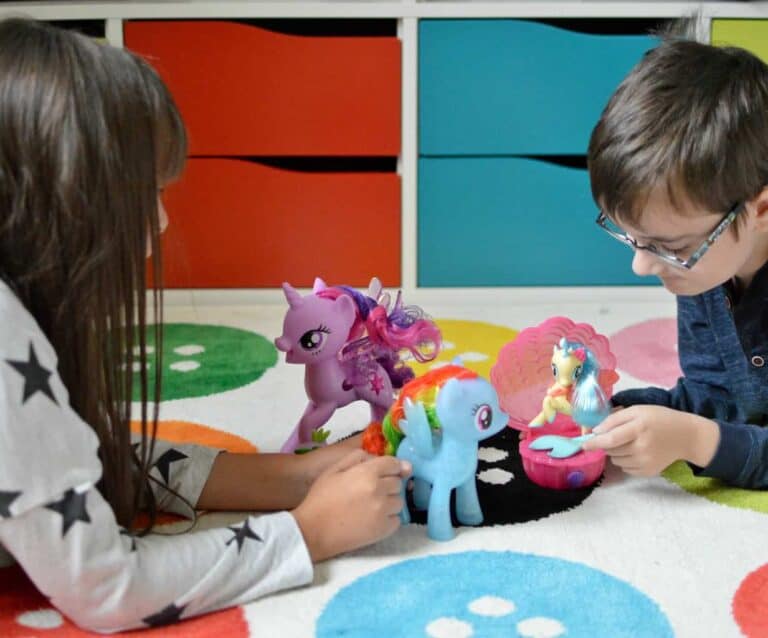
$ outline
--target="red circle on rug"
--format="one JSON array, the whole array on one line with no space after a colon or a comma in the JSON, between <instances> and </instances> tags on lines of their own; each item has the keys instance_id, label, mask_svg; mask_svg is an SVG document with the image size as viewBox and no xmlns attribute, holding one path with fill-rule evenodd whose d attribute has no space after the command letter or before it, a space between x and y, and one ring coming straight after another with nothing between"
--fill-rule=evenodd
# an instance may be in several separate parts
<instances>
[{"instance_id":1,"label":"red circle on rug","mask_svg":"<svg viewBox=\"0 0 768 638\"><path fill-rule=\"evenodd\" d=\"M20 617L31 612L41 612L50 610L55 619L57 614L48 600L41 594L18 566L0 569L0 631L2 638L29 638L33 636L44 636L54 638L77 638L100 635L79 628L67 618L61 615L60 622L46 624L36 627L19 623ZM218 635L236 638L247 638L249 631L242 607L235 607L161 627L122 632L118 635L136 637L158 635L165 637L201 638Z\"/></svg>"},{"instance_id":2,"label":"red circle on rug","mask_svg":"<svg viewBox=\"0 0 768 638\"><path fill-rule=\"evenodd\" d=\"M765 608L768 603L768 563L752 572L743 580L735 594L732 604L733 615L743 634L749 638L765 638L768 634L768 613Z\"/></svg>"},{"instance_id":3,"label":"red circle on rug","mask_svg":"<svg viewBox=\"0 0 768 638\"><path fill-rule=\"evenodd\" d=\"M16 566L0 569L0 638L30 638L34 636L50 636L54 638L64 638L100 635L80 629L67 618L55 611L50 602L39 592L20 567ZM249 629L241 607L236 607L153 629L143 629L120 633L121 636L143 636L160 634L164 637L201 638L216 635L236 638L249 636ZM158 438L169 442L198 444L221 448L235 453L257 453L258 449L254 445L238 436L204 425L180 421L159 421L158 426ZM158 513L157 526L186 520L173 514ZM135 527L140 528L147 524L146 515L140 514L135 523ZM140 433L140 423L131 423L132 431ZM36 621L42 623L34 627Z\"/></svg>"},{"instance_id":4,"label":"red circle on rug","mask_svg":"<svg viewBox=\"0 0 768 638\"><path fill-rule=\"evenodd\" d=\"M639 380L667 388L674 386L678 378L683 375L679 365L677 346L677 323L675 318L661 318L644 321L627 327L610 336L610 346L617 360L617 367Z\"/></svg>"}]
</instances>

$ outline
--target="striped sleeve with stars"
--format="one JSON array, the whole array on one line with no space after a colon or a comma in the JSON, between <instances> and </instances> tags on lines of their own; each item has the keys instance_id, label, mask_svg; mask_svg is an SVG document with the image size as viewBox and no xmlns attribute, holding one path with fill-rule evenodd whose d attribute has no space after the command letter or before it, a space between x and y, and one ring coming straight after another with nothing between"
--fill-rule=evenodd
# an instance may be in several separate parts
<instances>
[{"instance_id":1,"label":"striped sleeve with stars","mask_svg":"<svg viewBox=\"0 0 768 638\"><path fill-rule=\"evenodd\" d=\"M193 518L193 512L190 508L190 504L194 506L197 502L209 475L216 457L222 450L197 445L170 443L157 439L155 443L150 463L150 475L153 479L149 484L153 492L159 510L174 513L189 518ZM140 435L132 435L133 446L139 456Z\"/></svg>"},{"instance_id":2,"label":"striped sleeve with stars","mask_svg":"<svg viewBox=\"0 0 768 638\"><path fill-rule=\"evenodd\" d=\"M249 601L279 590L302 585L312 581L312 563L294 517L286 512L250 517L232 526L173 536L150 535L139 539L118 526L112 510L96 488L102 469L97 455L98 441L92 429L70 408L67 392L58 376L56 355L41 331L5 285L0 282L0 546L9 552L56 608L87 630L110 633L129 629L158 626ZM216 453L192 446L158 445L152 460L152 475L195 505ZM188 515L181 506L160 487L155 490L162 508Z\"/></svg>"}]
</instances>

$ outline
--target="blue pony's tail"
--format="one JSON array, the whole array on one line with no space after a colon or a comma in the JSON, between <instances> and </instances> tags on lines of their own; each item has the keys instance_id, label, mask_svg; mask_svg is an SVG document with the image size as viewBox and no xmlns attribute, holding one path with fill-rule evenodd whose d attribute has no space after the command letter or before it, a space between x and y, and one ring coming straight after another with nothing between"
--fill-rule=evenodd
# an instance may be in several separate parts
<instances>
[{"instance_id":1,"label":"blue pony's tail","mask_svg":"<svg viewBox=\"0 0 768 638\"><path fill-rule=\"evenodd\" d=\"M600 424L611 412L611 404L598 382L598 369L593 369L582 376L577 384L571 401L572 409L572 418L577 424L590 430Z\"/></svg>"}]
</instances>

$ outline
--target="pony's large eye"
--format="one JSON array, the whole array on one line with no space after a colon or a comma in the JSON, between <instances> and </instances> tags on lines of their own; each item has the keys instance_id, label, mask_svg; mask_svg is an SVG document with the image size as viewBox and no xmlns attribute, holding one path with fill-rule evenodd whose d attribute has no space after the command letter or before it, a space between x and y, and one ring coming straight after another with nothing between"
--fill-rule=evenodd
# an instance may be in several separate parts
<instances>
[{"instance_id":1,"label":"pony's large eye","mask_svg":"<svg viewBox=\"0 0 768 638\"><path fill-rule=\"evenodd\" d=\"M309 351L315 350L322 346L326 338L327 330L316 329L305 332L300 339L299 342L303 349Z\"/></svg>"},{"instance_id":2,"label":"pony's large eye","mask_svg":"<svg viewBox=\"0 0 768 638\"><path fill-rule=\"evenodd\" d=\"M488 404L484 404L479 407L475 413L475 422L478 429L482 431L486 430L490 427L492 420L492 409Z\"/></svg>"},{"instance_id":3,"label":"pony's large eye","mask_svg":"<svg viewBox=\"0 0 768 638\"><path fill-rule=\"evenodd\" d=\"M556 364L552 363L551 365L552 371L554 377L557 378L558 374L558 369Z\"/></svg>"},{"instance_id":4,"label":"pony's large eye","mask_svg":"<svg viewBox=\"0 0 768 638\"><path fill-rule=\"evenodd\" d=\"M582 367L581 365L576 367L573 371L573 379L577 381L580 377L582 372Z\"/></svg>"}]
</instances>

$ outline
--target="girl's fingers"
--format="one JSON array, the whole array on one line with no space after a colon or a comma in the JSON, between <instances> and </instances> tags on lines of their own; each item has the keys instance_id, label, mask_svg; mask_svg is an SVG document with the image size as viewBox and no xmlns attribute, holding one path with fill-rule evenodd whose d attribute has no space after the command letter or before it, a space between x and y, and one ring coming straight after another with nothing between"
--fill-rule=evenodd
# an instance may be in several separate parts
<instances>
[{"instance_id":1,"label":"girl's fingers","mask_svg":"<svg viewBox=\"0 0 768 638\"><path fill-rule=\"evenodd\" d=\"M380 482L382 486L383 493L389 495L400 495L402 487L403 481L402 479L396 476L388 476L381 479Z\"/></svg>"},{"instance_id":2,"label":"girl's fingers","mask_svg":"<svg viewBox=\"0 0 768 638\"><path fill-rule=\"evenodd\" d=\"M411 475L412 468L410 463L392 456L374 457L370 462L375 465L376 471L380 477L393 476L397 476L401 478L406 478Z\"/></svg>"},{"instance_id":3,"label":"girl's fingers","mask_svg":"<svg viewBox=\"0 0 768 638\"><path fill-rule=\"evenodd\" d=\"M392 516L399 515L400 512L405 505L403 499L399 496L389 496L386 502L386 507L385 511L387 515Z\"/></svg>"},{"instance_id":4,"label":"girl's fingers","mask_svg":"<svg viewBox=\"0 0 768 638\"><path fill-rule=\"evenodd\" d=\"M355 466L372 458L365 450L357 449L347 454L334 464L329 467L327 471L330 472L342 472Z\"/></svg>"}]
</instances>

